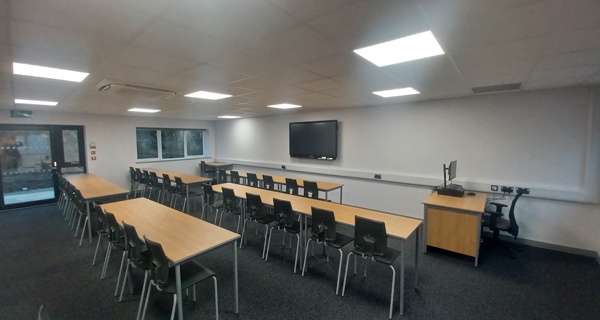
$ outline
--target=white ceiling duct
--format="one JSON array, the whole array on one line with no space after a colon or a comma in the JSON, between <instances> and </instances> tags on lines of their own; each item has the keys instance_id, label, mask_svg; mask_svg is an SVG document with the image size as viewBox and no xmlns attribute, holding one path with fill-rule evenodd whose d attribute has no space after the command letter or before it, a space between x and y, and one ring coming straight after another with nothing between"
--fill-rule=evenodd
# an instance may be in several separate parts
<instances>
[{"instance_id":1,"label":"white ceiling duct","mask_svg":"<svg viewBox=\"0 0 600 320\"><path fill-rule=\"evenodd\" d=\"M163 88L153 87L148 86L139 84L132 83L128 83L123 81L111 80L105 79L96 86L98 91L105 92L109 92L115 94L123 94L136 96L148 98L156 98L167 99L172 97L177 94L175 91Z\"/></svg>"}]
</instances>

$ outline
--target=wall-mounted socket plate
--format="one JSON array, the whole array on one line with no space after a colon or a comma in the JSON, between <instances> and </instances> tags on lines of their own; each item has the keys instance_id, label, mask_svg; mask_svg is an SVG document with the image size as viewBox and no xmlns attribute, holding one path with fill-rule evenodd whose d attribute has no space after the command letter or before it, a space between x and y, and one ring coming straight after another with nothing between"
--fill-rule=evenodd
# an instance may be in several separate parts
<instances>
[{"instance_id":1,"label":"wall-mounted socket plate","mask_svg":"<svg viewBox=\"0 0 600 320\"><path fill-rule=\"evenodd\" d=\"M498 185L491 185L491 191L493 191L497 192L499 190Z\"/></svg>"},{"instance_id":2,"label":"wall-mounted socket plate","mask_svg":"<svg viewBox=\"0 0 600 320\"><path fill-rule=\"evenodd\" d=\"M501 191L507 193L512 193L514 190L514 188L509 186L501 186Z\"/></svg>"},{"instance_id":3,"label":"wall-mounted socket plate","mask_svg":"<svg viewBox=\"0 0 600 320\"><path fill-rule=\"evenodd\" d=\"M516 188L517 192L517 193L528 194L530 194L530 189L528 188L524 188L518 187Z\"/></svg>"},{"instance_id":4,"label":"wall-mounted socket plate","mask_svg":"<svg viewBox=\"0 0 600 320\"><path fill-rule=\"evenodd\" d=\"M374 179L381 179L381 177L382 179L381 174L374 174Z\"/></svg>"}]
</instances>

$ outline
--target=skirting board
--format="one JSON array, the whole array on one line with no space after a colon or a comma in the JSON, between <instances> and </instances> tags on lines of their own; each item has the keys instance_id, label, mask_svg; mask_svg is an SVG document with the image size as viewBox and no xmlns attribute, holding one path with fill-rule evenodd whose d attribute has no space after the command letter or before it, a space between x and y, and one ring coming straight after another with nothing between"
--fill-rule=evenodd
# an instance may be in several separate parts
<instances>
[{"instance_id":1,"label":"skirting board","mask_svg":"<svg viewBox=\"0 0 600 320\"><path fill-rule=\"evenodd\" d=\"M500 240L510 243L512 242L529 246L573 254L590 257L595 257L598 263L600 264L600 253L596 252L597 251L576 248L553 244L531 240L522 238L518 238L516 241L512 236L504 235L500 235ZM485 231L481 234L487 238L492 238L492 232Z\"/></svg>"}]
</instances>

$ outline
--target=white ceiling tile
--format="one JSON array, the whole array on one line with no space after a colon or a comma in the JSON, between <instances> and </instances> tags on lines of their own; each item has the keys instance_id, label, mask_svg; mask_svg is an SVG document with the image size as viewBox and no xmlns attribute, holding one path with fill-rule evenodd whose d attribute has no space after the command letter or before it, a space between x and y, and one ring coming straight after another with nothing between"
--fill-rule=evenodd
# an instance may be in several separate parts
<instances>
[{"instance_id":1,"label":"white ceiling tile","mask_svg":"<svg viewBox=\"0 0 600 320\"><path fill-rule=\"evenodd\" d=\"M582 29L591 28L600 28L600 20L599 16L600 8L600 1L594 0L570 0L565 2L560 18L556 22L556 31L558 32Z\"/></svg>"},{"instance_id":2,"label":"white ceiling tile","mask_svg":"<svg viewBox=\"0 0 600 320\"><path fill-rule=\"evenodd\" d=\"M317 59L298 65L298 67L308 70L325 77L331 77L343 74L349 71L354 72L361 70L372 68L374 67L374 65L356 54L352 52L341 52L332 55Z\"/></svg>"},{"instance_id":3,"label":"white ceiling tile","mask_svg":"<svg viewBox=\"0 0 600 320\"><path fill-rule=\"evenodd\" d=\"M597 49L585 50L554 55L546 56L542 57L536 66L534 71L560 69L583 66L595 66L600 65L600 46Z\"/></svg>"},{"instance_id":4,"label":"white ceiling tile","mask_svg":"<svg viewBox=\"0 0 600 320\"><path fill-rule=\"evenodd\" d=\"M313 91L318 92L334 89L338 88L342 85L340 83L331 79L325 78L321 78L321 79L305 82L296 84L295 87L298 87L304 89Z\"/></svg>"},{"instance_id":5,"label":"white ceiling tile","mask_svg":"<svg viewBox=\"0 0 600 320\"><path fill-rule=\"evenodd\" d=\"M261 75L260 74L260 78L264 79L273 83L276 84L282 81L287 84L295 84L309 81L321 78L321 76L306 70L300 68L294 67L283 67L285 68L276 69Z\"/></svg>"},{"instance_id":6,"label":"white ceiling tile","mask_svg":"<svg viewBox=\"0 0 600 320\"><path fill-rule=\"evenodd\" d=\"M171 76L171 74L140 68L130 66L116 63L107 66L100 71L96 72L93 76L102 76L103 79L110 79L118 81L123 81L129 83L135 83L145 85L156 84L166 78Z\"/></svg>"},{"instance_id":7,"label":"white ceiling tile","mask_svg":"<svg viewBox=\"0 0 600 320\"><path fill-rule=\"evenodd\" d=\"M583 66L585 67L564 68L560 69L546 70L539 72L533 72L528 79L523 85L523 89L533 89L550 88L558 86L576 86L586 84L593 84L589 81L600 71L600 67L591 67Z\"/></svg>"},{"instance_id":8,"label":"white ceiling tile","mask_svg":"<svg viewBox=\"0 0 600 320\"><path fill-rule=\"evenodd\" d=\"M300 1L294 0L267 0L283 10L301 21L309 19L353 2L349 0L329 0L325 1L319 0L304 0Z\"/></svg>"},{"instance_id":9,"label":"white ceiling tile","mask_svg":"<svg viewBox=\"0 0 600 320\"><path fill-rule=\"evenodd\" d=\"M250 76L255 76L285 67L284 64L266 56L243 49L241 50L233 51L225 54L208 62L209 65Z\"/></svg>"},{"instance_id":10,"label":"white ceiling tile","mask_svg":"<svg viewBox=\"0 0 600 320\"><path fill-rule=\"evenodd\" d=\"M118 54L112 61L116 63L119 63L130 66L140 68L171 74L175 74L185 72L194 67L197 66L197 63L148 50L130 46Z\"/></svg>"},{"instance_id":11,"label":"white ceiling tile","mask_svg":"<svg viewBox=\"0 0 600 320\"><path fill-rule=\"evenodd\" d=\"M600 47L600 26L599 28L583 29L572 31L557 33L550 37L547 46L544 51L544 55L551 55L572 52L592 49L597 51Z\"/></svg>"}]
</instances>

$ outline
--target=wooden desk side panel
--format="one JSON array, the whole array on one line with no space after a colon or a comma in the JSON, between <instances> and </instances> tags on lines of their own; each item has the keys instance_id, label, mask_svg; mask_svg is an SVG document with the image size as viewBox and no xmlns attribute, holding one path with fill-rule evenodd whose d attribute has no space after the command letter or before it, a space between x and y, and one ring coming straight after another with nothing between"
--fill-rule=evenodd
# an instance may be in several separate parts
<instances>
[{"instance_id":1,"label":"wooden desk side panel","mask_svg":"<svg viewBox=\"0 0 600 320\"><path fill-rule=\"evenodd\" d=\"M427 245L471 256L476 257L477 253L479 239L477 238L479 225L479 215L473 214L467 214L454 211L437 208L428 207L427 218Z\"/></svg>"}]
</instances>

